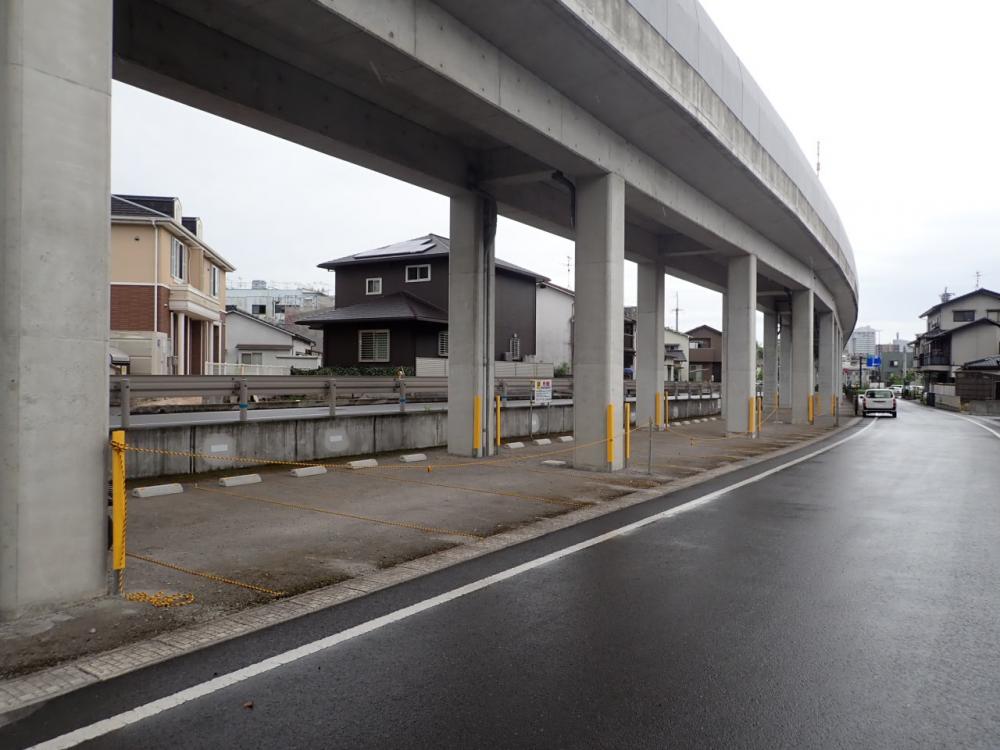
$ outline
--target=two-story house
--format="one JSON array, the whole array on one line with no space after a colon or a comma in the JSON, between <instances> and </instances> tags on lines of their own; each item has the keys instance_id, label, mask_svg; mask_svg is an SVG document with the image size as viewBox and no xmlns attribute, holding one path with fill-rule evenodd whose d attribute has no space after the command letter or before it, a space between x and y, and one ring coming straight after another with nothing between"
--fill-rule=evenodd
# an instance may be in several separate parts
<instances>
[{"instance_id":1,"label":"two-story house","mask_svg":"<svg viewBox=\"0 0 1000 750\"><path fill-rule=\"evenodd\" d=\"M690 348L690 335L668 328L664 330L666 376L666 380L674 382L686 382L688 378L688 359Z\"/></svg>"},{"instance_id":2,"label":"two-story house","mask_svg":"<svg viewBox=\"0 0 1000 750\"><path fill-rule=\"evenodd\" d=\"M183 217L179 198L129 195L111 195L110 344L130 356L130 372L138 374L201 374L206 361L221 362L224 349L225 274L236 269L203 240L201 219L194 217Z\"/></svg>"},{"instance_id":3,"label":"two-story house","mask_svg":"<svg viewBox=\"0 0 1000 750\"><path fill-rule=\"evenodd\" d=\"M323 331L324 367L415 367L417 357L442 358L448 356L448 263L450 246L448 238L430 234L425 236L321 263L319 267L336 272L335 285L336 308L304 314L295 323ZM495 359L520 361L535 354L536 283L546 278L498 258L495 262Z\"/></svg>"},{"instance_id":4,"label":"two-story house","mask_svg":"<svg viewBox=\"0 0 1000 750\"><path fill-rule=\"evenodd\" d=\"M722 332L708 325L702 325L685 332L689 338L689 373L691 381L700 382L721 382L722 376Z\"/></svg>"},{"instance_id":5,"label":"two-story house","mask_svg":"<svg viewBox=\"0 0 1000 750\"><path fill-rule=\"evenodd\" d=\"M953 383L955 372L965 363L1000 354L1000 294L987 289L978 289L964 295L952 296L946 292L941 295L941 302L927 310L920 317L927 319L927 329L915 340L916 370L924 377L925 385Z\"/></svg>"}]
</instances>

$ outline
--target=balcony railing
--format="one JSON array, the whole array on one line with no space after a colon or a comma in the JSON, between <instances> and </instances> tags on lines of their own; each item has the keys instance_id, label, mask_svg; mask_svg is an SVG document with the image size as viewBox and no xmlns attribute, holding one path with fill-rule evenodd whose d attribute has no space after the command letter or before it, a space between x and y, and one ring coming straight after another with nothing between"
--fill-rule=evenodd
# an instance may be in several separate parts
<instances>
[{"instance_id":1,"label":"balcony railing","mask_svg":"<svg viewBox=\"0 0 1000 750\"><path fill-rule=\"evenodd\" d=\"M949 354L937 353L928 353L918 355L918 367L933 366L947 366L951 364L951 358Z\"/></svg>"}]
</instances>

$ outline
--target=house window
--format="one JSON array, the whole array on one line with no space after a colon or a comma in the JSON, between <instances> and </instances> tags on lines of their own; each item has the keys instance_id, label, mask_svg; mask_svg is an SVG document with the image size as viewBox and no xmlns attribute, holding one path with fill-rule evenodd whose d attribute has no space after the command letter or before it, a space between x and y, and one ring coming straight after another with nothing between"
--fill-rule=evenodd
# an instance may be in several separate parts
<instances>
[{"instance_id":1,"label":"house window","mask_svg":"<svg viewBox=\"0 0 1000 750\"><path fill-rule=\"evenodd\" d=\"M382 330L361 330L358 335L359 349L358 358L360 362L389 362L389 330Z\"/></svg>"},{"instance_id":2,"label":"house window","mask_svg":"<svg viewBox=\"0 0 1000 750\"><path fill-rule=\"evenodd\" d=\"M366 295L380 295L382 292L382 280L380 276L376 278L366 278Z\"/></svg>"},{"instance_id":3,"label":"house window","mask_svg":"<svg viewBox=\"0 0 1000 750\"><path fill-rule=\"evenodd\" d=\"M416 282L425 282L431 280L431 269L429 264L417 265L406 266L406 275L405 279L407 283Z\"/></svg>"},{"instance_id":4,"label":"house window","mask_svg":"<svg viewBox=\"0 0 1000 750\"><path fill-rule=\"evenodd\" d=\"M447 357L449 352L448 347L448 330L443 330L438 333L438 355L442 357Z\"/></svg>"},{"instance_id":5,"label":"house window","mask_svg":"<svg viewBox=\"0 0 1000 750\"><path fill-rule=\"evenodd\" d=\"M241 364L250 365L262 365L263 356L262 352L241 352L240 359Z\"/></svg>"},{"instance_id":6,"label":"house window","mask_svg":"<svg viewBox=\"0 0 1000 750\"><path fill-rule=\"evenodd\" d=\"M516 333L509 339L509 349L512 359L517 360L521 358L521 341Z\"/></svg>"},{"instance_id":7,"label":"house window","mask_svg":"<svg viewBox=\"0 0 1000 750\"><path fill-rule=\"evenodd\" d=\"M975 310L955 310L953 313L953 322L972 322L975 318Z\"/></svg>"},{"instance_id":8,"label":"house window","mask_svg":"<svg viewBox=\"0 0 1000 750\"><path fill-rule=\"evenodd\" d=\"M996 310L988 310L986 315L987 319L995 322L1000 322L1000 309Z\"/></svg>"},{"instance_id":9,"label":"house window","mask_svg":"<svg viewBox=\"0 0 1000 750\"><path fill-rule=\"evenodd\" d=\"M212 297L219 297L220 269L216 266L209 264L209 290Z\"/></svg>"},{"instance_id":10,"label":"house window","mask_svg":"<svg viewBox=\"0 0 1000 750\"><path fill-rule=\"evenodd\" d=\"M266 315L266 304L251 304L251 313L254 315Z\"/></svg>"},{"instance_id":11,"label":"house window","mask_svg":"<svg viewBox=\"0 0 1000 750\"><path fill-rule=\"evenodd\" d=\"M187 272L188 250L186 246L174 237L171 246L171 274L175 278L184 282L187 278Z\"/></svg>"},{"instance_id":12,"label":"house window","mask_svg":"<svg viewBox=\"0 0 1000 750\"><path fill-rule=\"evenodd\" d=\"M690 340L690 349L706 349L711 348L711 339L694 339L694 338Z\"/></svg>"}]
</instances>

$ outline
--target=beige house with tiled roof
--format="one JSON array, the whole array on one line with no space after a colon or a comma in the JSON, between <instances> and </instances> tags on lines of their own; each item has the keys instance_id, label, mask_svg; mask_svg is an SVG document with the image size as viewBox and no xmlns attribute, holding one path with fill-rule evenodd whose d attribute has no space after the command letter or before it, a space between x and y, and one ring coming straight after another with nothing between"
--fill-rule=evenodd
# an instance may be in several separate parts
<instances>
[{"instance_id":1,"label":"beige house with tiled roof","mask_svg":"<svg viewBox=\"0 0 1000 750\"><path fill-rule=\"evenodd\" d=\"M205 362L223 362L225 347L225 274L236 269L203 240L201 219L183 216L179 199L172 197L111 195L110 344L130 356L129 372L136 374L202 374Z\"/></svg>"}]
</instances>

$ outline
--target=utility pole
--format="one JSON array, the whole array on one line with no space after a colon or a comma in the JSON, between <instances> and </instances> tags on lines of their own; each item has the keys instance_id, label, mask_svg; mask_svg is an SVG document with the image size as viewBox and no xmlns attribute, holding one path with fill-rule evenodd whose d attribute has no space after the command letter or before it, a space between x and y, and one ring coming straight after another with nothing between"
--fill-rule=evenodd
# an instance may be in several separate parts
<instances>
[{"instance_id":1,"label":"utility pole","mask_svg":"<svg viewBox=\"0 0 1000 750\"><path fill-rule=\"evenodd\" d=\"M816 172L818 178L821 169L820 154L820 141L817 141L816 152Z\"/></svg>"},{"instance_id":2,"label":"utility pole","mask_svg":"<svg viewBox=\"0 0 1000 750\"><path fill-rule=\"evenodd\" d=\"M976 282L975 283L975 289L979 289L980 288L981 278L981 272L977 271L975 273Z\"/></svg>"},{"instance_id":3,"label":"utility pole","mask_svg":"<svg viewBox=\"0 0 1000 750\"><path fill-rule=\"evenodd\" d=\"M679 332L679 312L682 310L679 307L679 293L675 291L675 306L673 310L675 314L675 326L674 330Z\"/></svg>"}]
</instances>

